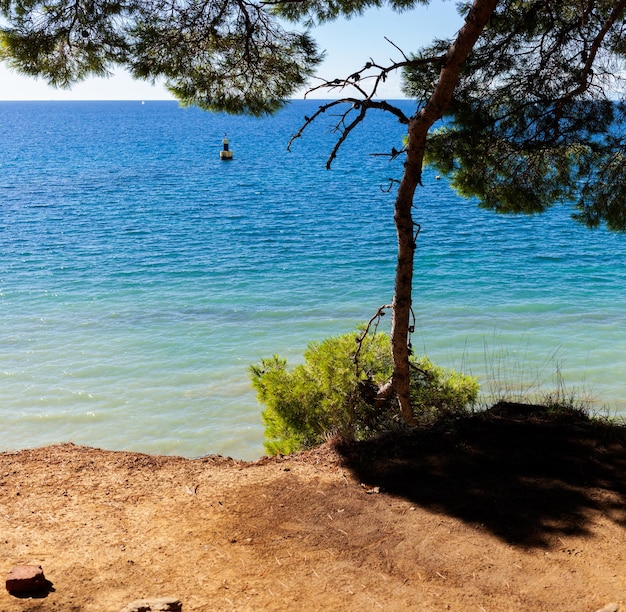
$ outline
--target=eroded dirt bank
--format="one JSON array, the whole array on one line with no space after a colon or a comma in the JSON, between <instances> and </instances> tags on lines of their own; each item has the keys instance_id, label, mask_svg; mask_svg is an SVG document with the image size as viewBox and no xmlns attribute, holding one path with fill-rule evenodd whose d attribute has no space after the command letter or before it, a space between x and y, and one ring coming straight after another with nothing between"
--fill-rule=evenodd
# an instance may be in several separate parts
<instances>
[{"instance_id":1,"label":"eroded dirt bank","mask_svg":"<svg viewBox=\"0 0 626 612\"><path fill-rule=\"evenodd\" d=\"M129 602L139 598L173 596L183 601L183 611L344 610L568 611L593 612L614 601L626 611L626 453L623 432L607 427L599 429L584 421L547 421L527 415L493 415L401 440L393 448L372 444L341 450L328 446L290 457L247 463L212 456L194 460L92 449L68 444L0 454L0 555L5 576L15 564L40 564L54 589L35 599L20 599L0 591L0 609L4 612L45 610L97 612L118 612Z\"/></svg>"}]
</instances>

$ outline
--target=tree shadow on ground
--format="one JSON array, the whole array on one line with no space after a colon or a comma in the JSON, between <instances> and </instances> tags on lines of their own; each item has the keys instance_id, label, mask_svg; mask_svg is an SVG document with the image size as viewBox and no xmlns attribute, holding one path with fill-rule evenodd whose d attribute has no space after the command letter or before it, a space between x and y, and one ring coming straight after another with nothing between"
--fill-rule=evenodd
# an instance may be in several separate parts
<instances>
[{"instance_id":1,"label":"tree shadow on ground","mask_svg":"<svg viewBox=\"0 0 626 612\"><path fill-rule=\"evenodd\" d=\"M339 446L347 465L360 480L387 493L403 497L417 505L456 517L466 522L480 525L511 544L545 548L561 535L583 535L589 532L589 522L596 512L626 527L626 428L608 421L590 419L578 411L567 411L551 415L539 407L501 403L487 411L451 420L430 428Z\"/></svg>"}]
</instances>

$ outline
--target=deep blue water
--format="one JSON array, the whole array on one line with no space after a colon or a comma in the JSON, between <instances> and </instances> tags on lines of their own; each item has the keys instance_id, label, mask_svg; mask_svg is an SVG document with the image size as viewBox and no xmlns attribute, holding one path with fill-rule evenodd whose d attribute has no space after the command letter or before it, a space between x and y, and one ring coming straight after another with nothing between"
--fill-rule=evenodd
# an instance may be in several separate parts
<instances>
[{"instance_id":1,"label":"deep blue water","mask_svg":"<svg viewBox=\"0 0 626 612\"><path fill-rule=\"evenodd\" d=\"M319 102L298 100L272 118L235 117L179 108L175 102L0 102L0 312L0 450L71 440L82 444L193 456L215 452L249 459L263 454L260 409L248 382L248 365L277 352L296 362L308 342L353 329L392 297L396 249L393 222L393 193L384 193L390 177L400 177L401 161L368 155L400 146L404 128L382 114L354 134L328 172L323 165L334 143L333 117L325 116L287 152L288 140ZM558 370L567 385L613 411L626 412L626 379L623 357L626 346L626 236L588 230L572 222L565 206L536 217L498 217L457 196L429 170L417 198L416 220L422 225L416 258L414 348L442 364L477 374L485 392L550 387ZM228 133L234 161L219 161L223 134Z\"/></svg>"}]
</instances>

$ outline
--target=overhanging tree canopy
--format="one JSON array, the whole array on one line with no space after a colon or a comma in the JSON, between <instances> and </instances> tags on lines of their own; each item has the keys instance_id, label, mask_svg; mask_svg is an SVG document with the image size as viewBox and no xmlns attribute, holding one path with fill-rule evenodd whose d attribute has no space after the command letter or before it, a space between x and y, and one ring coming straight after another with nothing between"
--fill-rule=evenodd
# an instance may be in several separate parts
<instances>
[{"instance_id":1,"label":"overhanging tree canopy","mask_svg":"<svg viewBox=\"0 0 626 612\"><path fill-rule=\"evenodd\" d=\"M105 76L113 66L123 66L136 78L151 80L164 78L170 91L185 104L196 105L206 109L258 115L278 110L289 95L308 80L322 57L309 35L285 30L273 15L259 3L242 0L179 1L175 0L0 0L0 12L9 25L1 30L0 58L19 71L32 76L43 76L52 86L67 87L91 75Z\"/></svg>"},{"instance_id":2,"label":"overhanging tree canopy","mask_svg":"<svg viewBox=\"0 0 626 612\"><path fill-rule=\"evenodd\" d=\"M499 212L538 213L557 203L575 203L575 218L594 228L604 222L610 230L626 231L625 85L626 81L625 1L521 2L510 0L498 3L487 27L465 63L450 106L445 113L452 121L447 127L432 134L427 142L427 161L452 177L453 186L464 195L477 197L481 205ZM427 74L408 68L406 90L409 95L420 97L428 94ZM422 52L431 55L439 48L435 46Z\"/></svg>"},{"instance_id":3,"label":"overhanging tree canopy","mask_svg":"<svg viewBox=\"0 0 626 612\"><path fill-rule=\"evenodd\" d=\"M398 260L392 312L393 378L379 393L395 392L405 421L413 422L409 388L409 365L413 266L416 235L413 214L414 197L425 164L432 164L449 176L455 189L497 212L538 213L559 202L572 205L575 218L593 228L603 223L611 230L626 231L626 88L626 0L476 0L458 5L466 21L453 40L439 40L415 52L398 49L398 61L382 65L371 58L354 72L320 85L339 98L321 107L320 111L349 102L337 125L339 137L328 164L349 134L361 124L372 110L392 112L407 128L407 144L400 150L391 142L389 156L405 156L403 176L398 182L394 216L398 239ZM184 103L211 110L260 115L274 111L312 76L322 57L310 35L283 29L279 17L309 25L362 13L367 8L387 5L398 11L416 10L431 0L212 0L0 0L0 12L8 25L0 30L0 58L24 73L45 77L51 84L65 87L92 74L103 75L114 65L125 66L137 79L165 78L170 90ZM417 101L414 114L407 116L399 108L376 98L379 85L393 71L403 72L406 93ZM441 118L447 118L442 128L431 130ZM316 118L308 118L298 136Z\"/></svg>"}]
</instances>

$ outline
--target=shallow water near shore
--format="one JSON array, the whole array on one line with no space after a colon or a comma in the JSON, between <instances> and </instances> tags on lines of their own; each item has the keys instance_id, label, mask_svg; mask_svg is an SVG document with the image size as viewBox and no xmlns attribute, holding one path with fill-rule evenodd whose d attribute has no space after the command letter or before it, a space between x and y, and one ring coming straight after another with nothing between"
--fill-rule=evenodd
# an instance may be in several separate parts
<instances>
[{"instance_id":1,"label":"shallow water near shore","mask_svg":"<svg viewBox=\"0 0 626 612\"><path fill-rule=\"evenodd\" d=\"M215 452L250 460L263 454L261 413L248 380L248 365L277 352L297 363L308 342L352 330L392 298L396 248L393 221L393 193L384 193L390 178L400 178L401 164L367 154L388 151L402 142L403 126L383 115L356 132L328 172L323 166L334 143L333 117L326 116L287 153L285 144L318 102L295 101L276 116L259 120L181 109L174 102L0 102L0 249L0 416L0 451L66 441L106 448L194 456ZM422 225L416 255L414 348L438 363L474 373L487 393L494 384L510 388L551 385L558 369L567 386L593 398L593 407L626 413L626 375L623 358L626 341L626 237L577 226L564 206L537 217L500 217L456 196L433 172L427 172L416 200L416 220ZM218 160L225 132L235 155L231 162Z\"/></svg>"}]
</instances>

